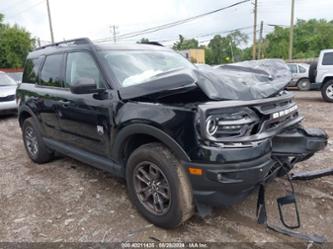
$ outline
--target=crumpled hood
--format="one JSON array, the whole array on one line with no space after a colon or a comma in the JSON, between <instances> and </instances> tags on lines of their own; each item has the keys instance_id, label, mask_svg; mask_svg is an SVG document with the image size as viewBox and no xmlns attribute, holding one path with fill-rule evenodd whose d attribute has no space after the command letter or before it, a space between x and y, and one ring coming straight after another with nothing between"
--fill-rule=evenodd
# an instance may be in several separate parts
<instances>
[{"instance_id":1,"label":"crumpled hood","mask_svg":"<svg viewBox=\"0 0 333 249\"><path fill-rule=\"evenodd\" d=\"M164 94L168 93L168 95L180 93L198 87L205 93L210 100L250 100L266 98L276 94L287 86L291 79L291 74L286 64L282 60L276 59L264 59L266 60L248 61L214 67L203 65L199 65L194 69L186 69L176 70L141 84L120 88L119 93L122 99L129 99L146 96L155 96L158 98Z\"/></svg>"},{"instance_id":2,"label":"crumpled hood","mask_svg":"<svg viewBox=\"0 0 333 249\"><path fill-rule=\"evenodd\" d=\"M197 79L196 83L211 100L221 100L225 99L230 100L250 100L266 98L275 94L287 86L291 79L291 74L287 66L284 61L277 59L264 59L266 60L248 61L209 68L205 66L201 71L198 65L199 70L196 71Z\"/></svg>"}]
</instances>

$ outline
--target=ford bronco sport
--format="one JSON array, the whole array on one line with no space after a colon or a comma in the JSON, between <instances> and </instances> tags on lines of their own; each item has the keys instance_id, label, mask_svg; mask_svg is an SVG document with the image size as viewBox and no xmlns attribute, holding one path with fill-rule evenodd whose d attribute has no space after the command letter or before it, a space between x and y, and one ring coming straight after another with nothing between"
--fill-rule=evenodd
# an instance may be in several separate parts
<instances>
[{"instance_id":1,"label":"ford bronco sport","mask_svg":"<svg viewBox=\"0 0 333 249\"><path fill-rule=\"evenodd\" d=\"M276 177L286 175L296 163L307 159L327 144L327 134L319 129L306 129L301 126L302 117L299 113L292 94L283 90L290 80L290 73L286 65L280 60L265 60L229 65L221 69L195 66L173 50L157 45L138 44L132 45L98 45L85 38L57 43L39 48L29 54L26 61L22 83L17 90L17 100L19 104L19 123L22 129L24 144L29 157L36 163L46 163L53 159L55 152L66 155L126 179L129 198L143 216L152 223L165 228L172 228L187 220L200 205L214 207L227 206L242 200L261 185Z\"/></svg>"}]
</instances>

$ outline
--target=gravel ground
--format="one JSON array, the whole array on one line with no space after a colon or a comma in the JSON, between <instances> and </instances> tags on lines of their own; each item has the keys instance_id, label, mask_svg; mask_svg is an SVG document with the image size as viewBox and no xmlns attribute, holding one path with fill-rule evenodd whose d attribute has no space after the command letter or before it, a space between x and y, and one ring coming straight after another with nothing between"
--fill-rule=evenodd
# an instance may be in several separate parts
<instances>
[{"instance_id":1,"label":"gravel ground","mask_svg":"<svg viewBox=\"0 0 333 249\"><path fill-rule=\"evenodd\" d=\"M266 230L263 226L257 225L255 220L256 194L251 195L247 200L230 208L214 210L213 214L204 220L198 217L194 217L177 229L171 230L164 230L156 227L144 220L132 206L127 197L126 188L123 182L109 174L91 167L69 158L62 158L43 165L37 165L31 162L25 152L21 137L21 133L16 117L0 117L0 241L13 241L17 242L26 241L40 242L53 241L99 241L109 242L114 241L152 241L156 239L165 241L233 242L237 241L252 242L279 242L283 241L292 242L297 240ZM299 230L308 234L317 234L324 235L333 242L333 176L306 182L295 182L295 190L298 196L302 226ZM333 138L333 104L323 102L319 92L301 92L295 91L296 99L302 113L305 117L304 125L308 127L319 127L325 129L329 135ZM280 225L275 198L284 195L288 187L287 179L276 179L267 187L267 206L270 223ZM298 164L294 171L317 169L333 166L333 143L332 138L325 150L318 153L308 161Z\"/></svg>"}]
</instances>

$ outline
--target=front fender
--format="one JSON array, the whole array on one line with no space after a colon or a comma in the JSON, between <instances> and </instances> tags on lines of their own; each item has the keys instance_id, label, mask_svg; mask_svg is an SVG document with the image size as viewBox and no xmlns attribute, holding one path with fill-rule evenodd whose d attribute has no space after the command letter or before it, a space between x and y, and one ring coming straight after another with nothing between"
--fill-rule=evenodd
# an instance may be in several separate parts
<instances>
[{"instance_id":1,"label":"front fender","mask_svg":"<svg viewBox=\"0 0 333 249\"><path fill-rule=\"evenodd\" d=\"M34 121L34 122L37 126L39 131L41 132L42 136L46 135L42 125L41 124L38 118L34 112L33 112L31 108L30 108L26 105L22 105L24 106L20 106L18 112L18 120L21 128L23 126L23 122L24 122L26 116L27 116L31 117Z\"/></svg>"},{"instance_id":2,"label":"front fender","mask_svg":"<svg viewBox=\"0 0 333 249\"><path fill-rule=\"evenodd\" d=\"M153 137L158 140L162 143L166 145L175 155L179 160L186 161L190 161L189 157L182 147L169 135L163 131L153 126L145 124L133 124L123 127L116 136L112 147L111 154L116 161L120 161L121 157L121 151L126 141L130 136L135 135L148 135Z\"/></svg>"}]
</instances>

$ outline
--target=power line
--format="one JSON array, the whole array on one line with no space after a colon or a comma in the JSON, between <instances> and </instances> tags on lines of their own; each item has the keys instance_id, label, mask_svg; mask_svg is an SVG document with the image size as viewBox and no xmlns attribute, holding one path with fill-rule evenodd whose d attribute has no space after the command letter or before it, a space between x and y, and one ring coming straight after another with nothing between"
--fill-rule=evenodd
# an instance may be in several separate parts
<instances>
[{"instance_id":1,"label":"power line","mask_svg":"<svg viewBox=\"0 0 333 249\"><path fill-rule=\"evenodd\" d=\"M120 39L126 39L134 37L141 35L155 32L166 29L183 24L194 20L200 18L219 12L236 6L251 1L249 0L242 0L244 1L237 2L228 6L224 7L208 12L198 15L184 19L157 26L144 29L143 30L126 33L117 37ZM101 39L102 43L104 41L108 41L109 39L110 38L102 40Z\"/></svg>"}]
</instances>

